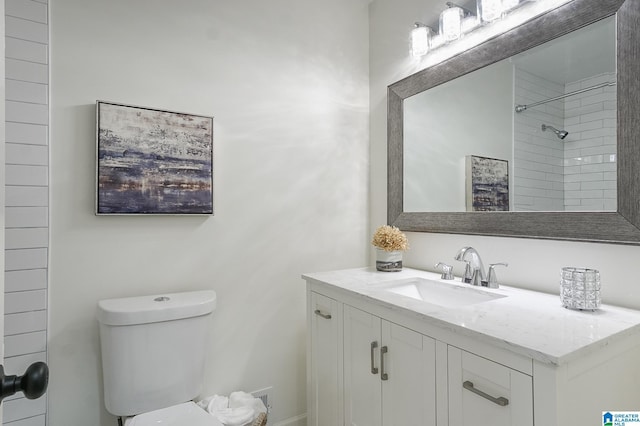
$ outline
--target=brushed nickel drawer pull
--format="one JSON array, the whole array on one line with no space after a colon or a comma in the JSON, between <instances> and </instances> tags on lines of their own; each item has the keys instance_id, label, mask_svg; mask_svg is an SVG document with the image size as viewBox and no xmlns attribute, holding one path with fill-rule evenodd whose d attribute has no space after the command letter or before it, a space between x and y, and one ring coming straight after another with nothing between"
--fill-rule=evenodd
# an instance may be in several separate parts
<instances>
[{"instance_id":1,"label":"brushed nickel drawer pull","mask_svg":"<svg viewBox=\"0 0 640 426\"><path fill-rule=\"evenodd\" d=\"M375 350L378 346L378 342L377 341L373 341L372 343L371 341L371 373L375 375L376 374L378 374L378 369L374 364L374 356Z\"/></svg>"},{"instance_id":2,"label":"brushed nickel drawer pull","mask_svg":"<svg viewBox=\"0 0 640 426\"><path fill-rule=\"evenodd\" d=\"M384 381L388 380L388 375L385 371L384 362L385 354L389 353L388 352L388 347L384 345L381 349L381 380L385 380Z\"/></svg>"},{"instance_id":3,"label":"brushed nickel drawer pull","mask_svg":"<svg viewBox=\"0 0 640 426\"><path fill-rule=\"evenodd\" d=\"M325 319L330 319L332 318L331 314L325 313L318 309L317 309L313 312L317 315Z\"/></svg>"},{"instance_id":4,"label":"brushed nickel drawer pull","mask_svg":"<svg viewBox=\"0 0 640 426\"><path fill-rule=\"evenodd\" d=\"M474 387L474 384L470 381L463 382L463 387L468 390L494 403L501 406L506 406L509 404L509 400L504 397L494 397Z\"/></svg>"}]
</instances>

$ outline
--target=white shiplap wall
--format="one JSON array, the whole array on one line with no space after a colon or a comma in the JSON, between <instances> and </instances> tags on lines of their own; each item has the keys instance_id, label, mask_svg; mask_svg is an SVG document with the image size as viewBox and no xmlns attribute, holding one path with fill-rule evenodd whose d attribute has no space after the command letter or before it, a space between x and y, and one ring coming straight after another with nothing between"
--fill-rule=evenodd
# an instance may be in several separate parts
<instances>
[{"instance_id":1,"label":"white shiplap wall","mask_svg":"<svg viewBox=\"0 0 640 426\"><path fill-rule=\"evenodd\" d=\"M6 157L5 286L5 369L8 374L22 374L31 362L46 361L47 336L48 204L48 118L49 114L48 83L48 0L5 0L6 80ZM45 426L46 397L35 400L27 400L20 393L4 401L3 423L8 426Z\"/></svg>"}]
</instances>

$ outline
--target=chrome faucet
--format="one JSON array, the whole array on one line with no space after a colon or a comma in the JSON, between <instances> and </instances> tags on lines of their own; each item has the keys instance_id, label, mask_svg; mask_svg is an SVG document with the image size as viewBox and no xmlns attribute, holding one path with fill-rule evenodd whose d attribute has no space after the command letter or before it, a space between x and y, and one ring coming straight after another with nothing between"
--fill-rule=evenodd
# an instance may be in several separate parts
<instances>
[{"instance_id":1,"label":"chrome faucet","mask_svg":"<svg viewBox=\"0 0 640 426\"><path fill-rule=\"evenodd\" d=\"M466 262L466 267L465 272L461 280L466 283L470 283L473 285L486 285L487 279L482 261L477 251L472 247L462 247L453 259Z\"/></svg>"}]
</instances>

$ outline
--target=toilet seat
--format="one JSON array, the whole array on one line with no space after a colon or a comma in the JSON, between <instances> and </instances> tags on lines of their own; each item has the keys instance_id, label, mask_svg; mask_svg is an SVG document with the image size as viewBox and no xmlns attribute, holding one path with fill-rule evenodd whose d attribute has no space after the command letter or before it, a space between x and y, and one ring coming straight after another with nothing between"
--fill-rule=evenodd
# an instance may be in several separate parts
<instances>
[{"instance_id":1,"label":"toilet seat","mask_svg":"<svg viewBox=\"0 0 640 426\"><path fill-rule=\"evenodd\" d=\"M164 426L224 426L217 419L198 406L193 402L188 402L141 414L125 420L125 426L156 426L161 423Z\"/></svg>"}]
</instances>

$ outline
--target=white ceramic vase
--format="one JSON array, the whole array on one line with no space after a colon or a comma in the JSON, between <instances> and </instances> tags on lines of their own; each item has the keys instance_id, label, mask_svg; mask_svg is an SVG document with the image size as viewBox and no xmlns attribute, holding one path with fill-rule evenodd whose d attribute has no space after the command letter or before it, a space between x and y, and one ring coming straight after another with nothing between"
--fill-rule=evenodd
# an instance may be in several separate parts
<instances>
[{"instance_id":1,"label":"white ceramic vase","mask_svg":"<svg viewBox=\"0 0 640 426\"><path fill-rule=\"evenodd\" d=\"M402 271L402 251L387 251L380 249L376 249L376 269L379 271L389 272Z\"/></svg>"}]
</instances>

